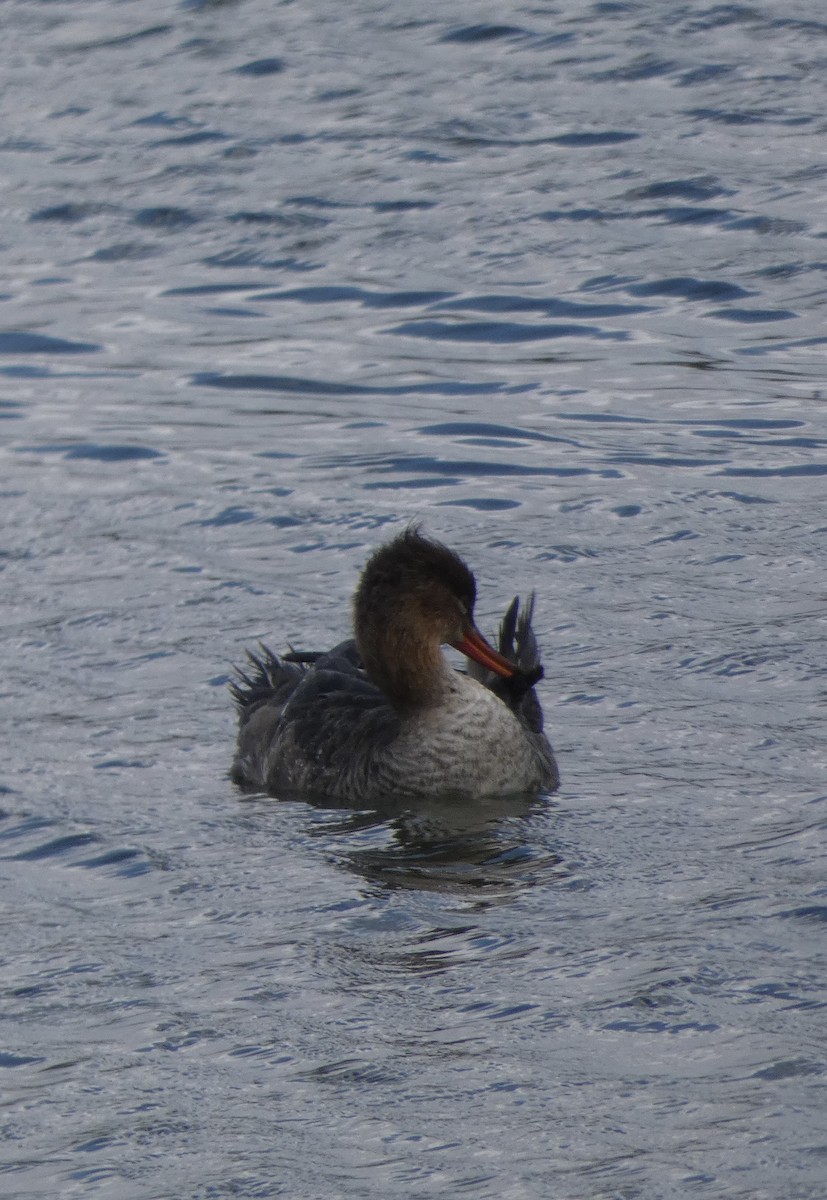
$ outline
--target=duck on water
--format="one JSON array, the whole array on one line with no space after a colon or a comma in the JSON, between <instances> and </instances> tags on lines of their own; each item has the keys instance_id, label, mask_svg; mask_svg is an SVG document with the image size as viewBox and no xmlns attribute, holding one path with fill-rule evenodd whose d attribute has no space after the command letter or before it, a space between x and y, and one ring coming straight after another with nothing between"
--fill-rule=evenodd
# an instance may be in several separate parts
<instances>
[{"instance_id":1,"label":"duck on water","mask_svg":"<svg viewBox=\"0 0 827 1200\"><path fill-rule=\"evenodd\" d=\"M455 552L411 527L371 555L354 596L354 637L327 652L292 652L278 657L264 646L231 685L239 716L238 743L231 776L241 786L293 797L330 798L353 806L372 805L387 797L482 796L555 789L560 778L534 687L543 674L532 624L534 596L521 612L515 597L499 630L499 650L490 645L474 625L476 585L472 572ZM450 644L468 657L468 674L454 669L442 654L441 646Z\"/></svg>"}]
</instances>

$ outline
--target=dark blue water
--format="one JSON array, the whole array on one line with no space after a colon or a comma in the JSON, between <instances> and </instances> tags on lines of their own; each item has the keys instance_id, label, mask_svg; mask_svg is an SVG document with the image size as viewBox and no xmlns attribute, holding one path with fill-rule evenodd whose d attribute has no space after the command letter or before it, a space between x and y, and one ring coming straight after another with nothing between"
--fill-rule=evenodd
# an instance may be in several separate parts
<instances>
[{"instance_id":1,"label":"dark blue water","mask_svg":"<svg viewBox=\"0 0 827 1200\"><path fill-rule=\"evenodd\" d=\"M2 539L0 874L5 916L0 985L3 1196L146 1200L382 1198L823 1200L827 1175L825 637L827 242L825 137L827 22L816 3L687 6L673 3L409 6L391 0L136 4L17 0L5 6L2 41L0 376ZM480 623L490 630L515 590L535 587L547 671L541 692L564 783L555 798L363 813L239 796L226 777L235 729L225 680L246 644L321 646L346 635L352 588L369 550L414 517L463 552L478 574Z\"/></svg>"}]
</instances>

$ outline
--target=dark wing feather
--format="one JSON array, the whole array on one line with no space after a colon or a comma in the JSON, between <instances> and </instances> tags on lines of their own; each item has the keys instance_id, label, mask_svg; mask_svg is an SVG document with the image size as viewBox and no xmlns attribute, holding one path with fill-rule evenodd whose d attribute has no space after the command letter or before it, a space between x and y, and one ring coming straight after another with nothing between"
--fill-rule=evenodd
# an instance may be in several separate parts
<instances>
[{"instance_id":1,"label":"dark wing feather","mask_svg":"<svg viewBox=\"0 0 827 1200\"><path fill-rule=\"evenodd\" d=\"M355 670L342 670L319 664L309 672L293 694L284 712L284 725L289 728L289 739L302 749L303 756L324 774L343 777L360 766L368 767L371 753L388 745L399 734L399 717L382 693L363 673Z\"/></svg>"},{"instance_id":2,"label":"dark wing feather","mask_svg":"<svg viewBox=\"0 0 827 1200\"><path fill-rule=\"evenodd\" d=\"M498 631L497 645L498 651L520 668L520 672L511 678L503 678L469 661L469 672L499 697L532 732L541 733L543 728L542 709L534 688L544 674L541 662L539 646L533 628L533 620L536 596L532 591L522 609L519 597L515 596L505 613Z\"/></svg>"}]
</instances>

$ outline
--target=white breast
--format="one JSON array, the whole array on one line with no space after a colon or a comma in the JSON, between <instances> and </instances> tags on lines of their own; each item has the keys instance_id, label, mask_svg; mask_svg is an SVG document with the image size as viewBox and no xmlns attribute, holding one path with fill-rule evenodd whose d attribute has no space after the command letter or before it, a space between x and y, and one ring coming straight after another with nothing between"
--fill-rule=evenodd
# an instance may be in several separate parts
<instances>
[{"instance_id":1,"label":"white breast","mask_svg":"<svg viewBox=\"0 0 827 1200\"><path fill-rule=\"evenodd\" d=\"M527 732L507 707L487 688L467 676L451 671L442 703L406 720L404 731L389 749L395 760L393 771L396 788L415 795L429 795L446 792L470 795L489 795L534 789L541 785L542 776L535 749Z\"/></svg>"}]
</instances>

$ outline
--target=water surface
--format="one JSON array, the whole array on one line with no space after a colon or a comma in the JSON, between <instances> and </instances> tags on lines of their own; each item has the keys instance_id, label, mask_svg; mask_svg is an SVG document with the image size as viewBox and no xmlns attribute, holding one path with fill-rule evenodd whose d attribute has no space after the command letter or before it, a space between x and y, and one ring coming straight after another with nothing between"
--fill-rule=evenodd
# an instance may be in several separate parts
<instances>
[{"instance_id":1,"label":"water surface","mask_svg":"<svg viewBox=\"0 0 827 1200\"><path fill-rule=\"evenodd\" d=\"M824 755L825 313L824 118L827 24L814 4L511 6L301 3L17 3L4 15L0 381L4 580L0 882L4 896L3 1195L23 1198L388 1197L463 1196L517 1200L681 1197L822 1200L825 1169L825 759ZM480 623L490 631L515 591L535 588L547 672L541 692L564 783L554 796L357 813L238 794L226 778L235 730L225 681L247 644L325 646L347 634L351 591L368 552L412 518L462 551L478 574Z\"/></svg>"}]
</instances>

